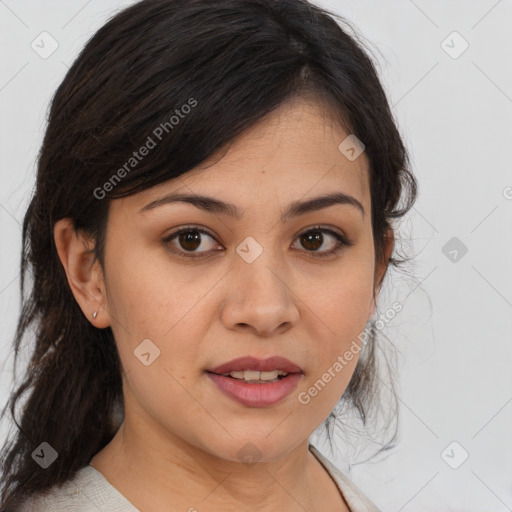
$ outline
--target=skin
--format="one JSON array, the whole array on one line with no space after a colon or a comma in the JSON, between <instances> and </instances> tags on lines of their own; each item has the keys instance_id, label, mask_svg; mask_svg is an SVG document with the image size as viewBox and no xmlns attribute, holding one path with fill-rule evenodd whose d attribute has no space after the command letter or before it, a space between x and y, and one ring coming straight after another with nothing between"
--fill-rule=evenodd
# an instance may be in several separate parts
<instances>
[{"instance_id":1,"label":"skin","mask_svg":"<svg viewBox=\"0 0 512 512\"><path fill-rule=\"evenodd\" d=\"M261 511L349 510L333 481L308 449L308 438L327 416L345 391L357 363L357 355L305 406L297 397L313 385L355 341L374 312L373 290L377 294L393 247L392 237L387 247L386 261L375 264L367 160L365 154L350 162L337 148L349 134L331 120L320 102L303 99L290 100L234 141L229 148L183 176L111 203L107 228L104 270L87 252L94 242L81 233L76 235L68 218L55 223L55 242L73 294L87 318L98 328L112 327L123 368L124 422L111 442L90 460L92 465L137 508L146 511ZM205 370L245 354L263 358L276 354L286 357L303 368L304 375L295 391L281 402L270 407L247 407L223 395L207 377ZM137 213L144 205L171 192L204 194L236 205L244 214L240 221L220 213L206 212L182 201ZM352 205L338 204L280 222L280 213L293 201L307 199L335 191L347 193L363 203L365 215ZM189 224L208 230L214 236L203 235L196 252L205 256L184 258L172 253L172 249L188 254L177 238L164 244L162 238ZM311 248L302 244L302 234L316 225L343 233L354 244L325 259L314 255L336 247L336 239L322 231L324 239ZM133 355L137 346L148 337L162 351L148 367ZM247 236L253 237L264 250L256 260L248 264L235 250ZM260 451L259 463L250 466L242 463L237 454L249 441Z\"/></svg>"}]
</instances>

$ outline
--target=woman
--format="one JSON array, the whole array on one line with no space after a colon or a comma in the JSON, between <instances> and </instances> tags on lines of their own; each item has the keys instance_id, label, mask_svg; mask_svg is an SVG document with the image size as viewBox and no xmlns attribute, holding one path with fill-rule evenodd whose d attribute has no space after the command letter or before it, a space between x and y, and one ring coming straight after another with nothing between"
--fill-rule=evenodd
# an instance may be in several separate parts
<instances>
[{"instance_id":1,"label":"woman","mask_svg":"<svg viewBox=\"0 0 512 512\"><path fill-rule=\"evenodd\" d=\"M406 214L416 197L416 181L409 170L407 154L371 60L331 14L303 0L143 0L118 13L93 36L71 68L54 96L38 165L36 188L24 220L22 274L31 269L34 283L20 315L14 350L31 328L36 332L35 347L26 378L10 399L11 414L27 388L31 390L18 422L19 431L3 454L4 483L1 510L137 510L148 511L305 510L374 511L379 509L308 441L320 424L331 424L337 403L351 404L365 424L378 390L374 334L366 334L388 266L401 263L392 257L395 235L391 221Z\"/></svg>"}]
</instances>

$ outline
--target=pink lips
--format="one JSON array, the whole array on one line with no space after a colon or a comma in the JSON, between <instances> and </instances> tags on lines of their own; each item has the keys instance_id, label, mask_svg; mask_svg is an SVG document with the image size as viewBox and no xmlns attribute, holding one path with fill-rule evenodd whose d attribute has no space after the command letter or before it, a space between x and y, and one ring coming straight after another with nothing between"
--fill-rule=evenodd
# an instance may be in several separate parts
<instances>
[{"instance_id":1,"label":"pink lips","mask_svg":"<svg viewBox=\"0 0 512 512\"><path fill-rule=\"evenodd\" d=\"M274 356L261 360L250 356L246 356L232 360L217 367L207 370L212 373L221 374L228 373L231 371L244 371L246 370L263 371L282 370L288 373L302 373L302 369L297 365L285 358L280 356Z\"/></svg>"},{"instance_id":2,"label":"pink lips","mask_svg":"<svg viewBox=\"0 0 512 512\"><path fill-rule=\"evenodd\" d=\"M287 359L279 356L275 356L262 360L248 356L230 361L207 371L207 376L223 394L244 405L251 407L266 407L271 406L283 400L294 390L303 377L303 373L301 368ZM245 370L264 371L281 370L289 374L274 382L260 383L251 383L221 375L233 371L247 371Z\"/></svg>"}]
</instances>

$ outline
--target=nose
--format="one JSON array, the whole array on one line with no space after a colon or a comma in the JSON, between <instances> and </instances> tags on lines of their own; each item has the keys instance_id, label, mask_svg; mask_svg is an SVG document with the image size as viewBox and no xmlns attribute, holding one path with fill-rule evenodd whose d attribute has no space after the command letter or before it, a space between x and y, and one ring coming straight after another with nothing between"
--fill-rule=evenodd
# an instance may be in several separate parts
<instances>
[{"instance_id":1,"label":"nose","mask_svg":"<svg viewBox=\"0 0 512 512\"><path fill-rule=\"evenodd\" d=\"M267 337L285 332L298 322L299 310L297 306L298 298L287 273L272 256L270 250L263 250L260 256L251 263L236 255L233 265L233 270L226 276L229 281L226 290L226 296L223 302L221 317L226 328L233 330L245 331L250 330L260 336Z\"/></svg>"}]
</instances>

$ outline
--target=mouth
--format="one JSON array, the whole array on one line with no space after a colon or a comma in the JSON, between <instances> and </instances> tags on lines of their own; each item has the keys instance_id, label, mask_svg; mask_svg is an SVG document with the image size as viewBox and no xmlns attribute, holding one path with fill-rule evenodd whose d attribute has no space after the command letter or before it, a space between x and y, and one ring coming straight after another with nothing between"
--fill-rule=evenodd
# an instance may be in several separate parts
<instances>
[{"instance_id":1,"label":"mouth","mask_svg":"<svg viewBox=\"0 0 512 512\"><path fill-rule=\"evenodd\" d=\"M281 401L290 394L305 374L299 366L285 358L279 356L275 356L262 360L249 356L230 361L214 368L205 370L209 378L223 394L238 402L250 407L264 407L273 405Z\"/></svg>"},{"instance_id":2,"label":"mouth","mask_svg":"<svg viewBox=\"0 0 512 512\"><path fill-rule=\"evenodd\" d=\"M254 372L247 376L258 379L271 379L276 378L280 375L295 373L303 373L302 368L285 357L278 356L274 356L263 359L259 359L251 356L246 356L232 360L210 369L205 370L208 372L226 376L230 375L234 378L242 378L239 372ZM272 376L267 376L266 374L278 371L278 375ZM255 372L261 373L257 377Z\"/></svg>"},{"instance_id":3,"label":"mouth","mask_svg":"<svg viewBox=\"0 0 512 512\"><path fill-rule=\"evenodd\" d=\"M262 372L254 370L246 370L244 371L232 371L227 373L219 374L213 372L209 372L219 375L246 382L248 383L263 384L270 382L275 382L284 378L291 374L281 370L277 370Z\"/></svg>"}]
</instances>

